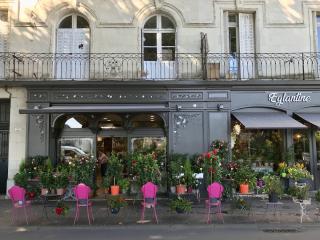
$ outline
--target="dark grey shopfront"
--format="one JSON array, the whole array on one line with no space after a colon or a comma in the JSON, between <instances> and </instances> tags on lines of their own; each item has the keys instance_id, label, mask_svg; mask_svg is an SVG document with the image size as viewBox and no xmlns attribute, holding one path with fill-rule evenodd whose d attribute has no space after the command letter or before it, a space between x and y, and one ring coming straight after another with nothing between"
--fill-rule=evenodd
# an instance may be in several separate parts
<instances>
[{"instance_id":1,"label":"dark grey shopfront","mask_svg":"<svg viewBox=\"0 0 320 240\"><path fill-rule=\"evenodd\" d=\"M93 151L94 155L100 136L106 145L110 138L125 138L126 150L131 150L131 144L135 138L147 136L165 140L167 153L173 152L194 154L203 152L207 150L212 140L218 139L229 141L232 148L232 135L234 122L240 122L242 128L253 131L277 129L281 132L281 137L284 143L283 150L295 143L294 136L300 136L302 131L308 142L302 152L305 161L309 161L309 166L315 177L316 186L319 186L320 133L318 129L320 116L320 91L299 90L302 86L292 87L287 91L285 84L280 86L255 84L237 83L235 88L231 83L217 85L213 83L189 84L183 82L177 83L158 83L129 83L105 84L98 88L93 85L88 86L68 87L53 86L52 88L34 87L28 89L28 108L20 112L29 114L28 129L28 156L49 154L55 160L60 153L59 140L63 136L67 138L78 137L92 139ZM89 124L87 128L79 130L74 129L62 130L56 124L67 115L80 115L85 115L93 124ZM151 122L154 115L162 123L155 128L133 128L130 119L146 114ZM113 118L119 118L124 124L122 130L112 129L101 129L96 119L105 115L109 115L104 119ZM246 123L243 116L247 116L251 123Z\"/></svg>"},{"instance_id":2,"label":"dark grey shopfront","mask_svg":"<svg viewBox=\"0 0 320 240\"><path fill-rule=\"evenodd\" d=\"M2 194L6 193L6 188L8 172L8 159L9 139L9 133L10 111L10 105L9 101L1 101L0 99L0 194Z\"/></svg>"}]
</instances>

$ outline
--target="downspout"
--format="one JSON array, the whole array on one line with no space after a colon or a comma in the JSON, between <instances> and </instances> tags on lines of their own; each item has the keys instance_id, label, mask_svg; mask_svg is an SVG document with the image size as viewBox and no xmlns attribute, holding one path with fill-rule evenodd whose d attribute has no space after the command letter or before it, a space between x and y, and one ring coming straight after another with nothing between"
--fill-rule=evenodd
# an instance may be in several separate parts
<instances>
[{"instance_id":1,"label":"downspout","mask_svg":"<svg viewBox=\"0 0 320 240\"><path fill-rule=\"evenodd\" d=\"M10 105L10 109L11 111L11 103L12 93L8 91L8 86L4 86L4 90L7 94L8 92ZM8 188L9 172L9 151L8 153L8 166L7 179L7 183L6 187ZM8 131L9 133L9 137L10 139L10 121L9 123L9 127ZM8 145L9 143L9 139L8 140ZM10 113L9 111L9 116L10 114ZM11 119L10 117L9 119ZM13 181L13 178L12 179Z\"/></svg>"}]
</instances>

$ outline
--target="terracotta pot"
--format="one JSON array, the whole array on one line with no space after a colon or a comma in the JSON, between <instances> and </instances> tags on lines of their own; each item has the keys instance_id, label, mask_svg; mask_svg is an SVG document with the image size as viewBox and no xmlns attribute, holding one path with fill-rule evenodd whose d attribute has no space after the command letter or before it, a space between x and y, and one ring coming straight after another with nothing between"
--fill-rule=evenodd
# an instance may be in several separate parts
<instances>
[{"instance_id":1,"label":"terracotta pot","mask_svg":"<svg viewBox=\"0 0 320 240\"><path fill-rule=\"evenodd\" d=\"M42 188L41 191L41 195L47 195L49 191L47 188Z\"/></svg>"},{"instance_id":2,"label":"terracotta pot","mask_svg":"<svg viewBox=\"0 0 320 240\"><path fill-rule=\"evenodd\" d=\"M184 194L186 191L186 186L182 184L180 184L176 186L176 193L179 194Z\"/></svg>"},{"instance_id":3,"label":"terracotta pot","mask_svg":"<svg viewBox=\"0 0 320 240\"><path fill-rule=\"evenodd\" d=\"M56 189L57 196L58 195L60 196L64 194L65 190L64 188L60 188Z\"/></svg>"},{"instance_id":4,"label":"terracotta pot","mask_svg":"<svg viewBox=\"0 0 320 240\"><path fill-rule=\"evenodd\" d=\"M119 195L120 189L119 185L112 185L111 188L111 195Z\"/></svg>"},{"instance_id":5,"label":"terracotta pot","mask_svg":"<svg viewBox=\"0 0 320 240\"><path fill-rule=\"evenodd\" d=\"M247 184L240 184L239 192L245 194L249 192L249 185Z\"/></svg>"}]
</instances>

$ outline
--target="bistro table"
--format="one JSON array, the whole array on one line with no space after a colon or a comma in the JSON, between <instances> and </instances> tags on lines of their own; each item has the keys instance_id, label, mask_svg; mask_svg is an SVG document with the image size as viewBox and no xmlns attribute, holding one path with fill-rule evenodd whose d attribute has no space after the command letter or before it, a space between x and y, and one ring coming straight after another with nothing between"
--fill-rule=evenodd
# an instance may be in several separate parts
<instances>
[{"instance_id":1,"label":"bistro table","mask_svg":"<svg viewBox=\"0 0 320 240\"><path fill-rule=\"evenodd\" d=\"M311 205L311 198L310 198L306 200L302 200L295 198L293 198L293 202L299 204L300 208L300 222L301 224L303 222L303 218L306 217L306 218L310 216L308 214L307 211L307 206Z\"/></svg>"},{"instance_id":2,"label":"bistro table","mask_svg":"<svg viewBox=\"0 0 320 240\"><path fill-rule=\"evenodd\" d=\"M42 216L45 214L47 219L48 219L48 215L47 210L49 208L53 208L57 206L56 202L61 201L64 199L64 195L58 195L54 193L47 193L49 194L41 195L40 196L41 202L43 207Z\"/></svg>"},{"instance_id":3,"label":"bistro table","mask_svg":"<svg viewBox=\"0 0 320 240\"><path fill-rule=\"evenodd\" d=\"M273 216L277 216L277 217L279 220L280 223L280 208L283 204L283 203L279 201L277 202L272 202L266 201L266 206L265 215L266 215L271 212L272 214L273 212ZM270 210L272 211L269 211Z\"/></svg>"}]
</instances>

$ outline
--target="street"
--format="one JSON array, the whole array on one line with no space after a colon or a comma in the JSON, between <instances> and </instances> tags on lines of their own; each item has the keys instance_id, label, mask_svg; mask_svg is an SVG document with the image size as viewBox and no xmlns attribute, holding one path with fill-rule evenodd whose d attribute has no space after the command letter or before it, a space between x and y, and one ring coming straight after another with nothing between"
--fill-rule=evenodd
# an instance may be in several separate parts
<instances>
[{"instance_id":1,"label":"street","mask_svg":"<svg viewBox=\"0 0 320 240\"><path fill-rule=\"evenodd\" d=\"M209 239L222 240L236 239L241 240L253 239L284 240L299 240L303 239L314 240L319 239L320 233L320 227L316 225L306 226L302 226L258 225L254 224L248 225L239 224L237 225L215 225L207 226L195 225L176 225L172 226L166 225L146 225L124 226L108 226L90 227L86 226L64 227L0 227L0 232L1 240L34 240L39 239L43 240L60 239L94 240L96 239L129 240L149 240L158 239L175 240L184 239L191 240L198 239L205 240Z\"/></svg>"}]
</instances>

